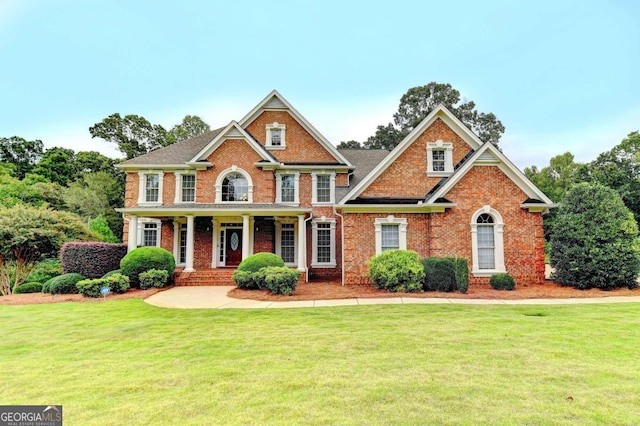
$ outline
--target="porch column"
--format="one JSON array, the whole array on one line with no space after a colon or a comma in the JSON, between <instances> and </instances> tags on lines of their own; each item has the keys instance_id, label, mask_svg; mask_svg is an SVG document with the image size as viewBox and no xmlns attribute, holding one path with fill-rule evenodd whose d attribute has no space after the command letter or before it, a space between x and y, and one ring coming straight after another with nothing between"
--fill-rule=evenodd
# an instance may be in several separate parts
<instances>
[{"instance_id":1,"label":"porch column","mask_svg":"<svg viewBox=\"0 0 640 426\"><path fill-rule=\"evenodd\" d=\"M186 260L185 265L184 272L193 272L195 271L193 267L194 259L194 216L187 216L187 230L186 253Z\"/></svg>"},{"instance_id":2,"label":"porch column","mask_svg":"<svg viewBox=\"0 0 640 426\"><path fill-rule=\"evenodd\" d=\"M174 236L173 247L173 251L174 259L176 260L176 264L179 263L179 251L180 229L180 223L175 219L178 219L174 217L173 226Z\"/></svg>"},{"instance_id":3,"label":"porch column","mask_svg":"<svg viewBox=\"0 0 640 426\"><path fill-rule=\"evenodd\" d=\"M217 230L217 220L216 218L212 218L212 254L211 267L216 269L217 265L217 259L219 255L218 239Z\"/></svg>"},{"instance_id":4,"label":"porch column","mask_svg":"<svg viewBox=\"0 0 640 426\"><path fill-rule=\"evenodd\" d=\"M249 233L251 232L250 225L250 219L249 215L243 215L243 228L242 239L243 237L242 244L242 260L246 259L249 255L250 250L250 237Z\"/></svg>"},{"instance_id":5,"label":"porch column","mask_svg":"<svg viewBox=\"0 0 640 426\"><path fill-rule=\"evenodd\" d=\"M131 216L129 217L128 240L128 250L129 252L137 248L138 219L137 216Z\"/></svg>"},{"instance_id":6,"label":"porch column","mask_svg":"<svg viewBox=\"0 0 640 426\"><path fill-rule=\"evenodd\" d=\"M306 255L305 238L306 230L305 228L304 215L298 215L298 250L297 259L298 267L297 269L301 271L305 271L306 267L305 262Z\"/></svg>"}]
</instances>

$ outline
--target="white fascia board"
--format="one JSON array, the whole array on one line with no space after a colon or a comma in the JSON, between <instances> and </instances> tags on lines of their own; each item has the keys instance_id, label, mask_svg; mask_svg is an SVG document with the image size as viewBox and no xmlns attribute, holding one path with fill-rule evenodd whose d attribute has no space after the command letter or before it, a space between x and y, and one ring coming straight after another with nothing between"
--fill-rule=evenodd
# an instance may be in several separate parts
<instances>
[{"instance_id":1,"label":"white fascia board","mask_svg":"<svg viewBox=\"0 0 640 426\"><path fill-rule=\"evenodd\" d=\"M228 133L233 130L240 132L241 137L245 139L250 146L265 160L271 163L276 163L269 155L267 155L262 146L257 142L235 121L231 121L220 133L199 152L197 154L189 163L196 163L201 158L206 158L220 146L226 139L237 138L240 136L227 136Z\"/></svg>"},{"instance_id":2,"label":"white fascia board","mask_svg":"<svg viewBox=\"0 0 640 426\"><path fill-rule=\"evenodd\" d=\"M285 99L278 91L274 89L244 117L240 120L239 125L244 128L257 118L258 114L262 109L266 110L265 105L275 96L284 104L289 111L290 115L309 133L318 141L322 144L325 149L337 160L347 165L352 167L352 164L343 156L339 152L336 147L329 142L316 128ZM282 111L286 109L278 109Z\"/></svg>"},{"instance_id":3,"label":"white fascia board","mask_svg":"<svg viewBox=\"0 0 640 426\"><path fill-rule=\"evenodd\" d=\"M150 216L157 216L170 217L190 215L199 216L231 217L240 215L261 216L285 216L298 215L311 212L311 208L296 207L292 207L284 209L275 207L272 209L263 209L257 210L249 204L245 207L232 209L218 209L207 207L196 207L198 206L179 208L163 208L161 205L156 208L141 208L137 207L121 208L114 209L118 212L123 213L132 214L145 217Z\"/></svg>"},{"instance_id":4,"label":"white fascia board","mask_svg":"<svg viewBox=\"0 0 640 426\"><path fill-rule=\"evenodd\" d=\"M424 213L443 212L448 208L452 208L458 205L455 203L437 203L433 204L393 205L385 204L352 204L335 206L337 208L346 213L376 213L381 212L400 213L404 212L409 213Z\"/></svg>"},{"instance_id":5,"label":"white fascia board","mask_svg":"<svg viewBox=\"0 0 640 426\"><path fill-rule=\"evenodd\" d=\"M189 163L184 164L133 164L121 165L119 164L115 165L116 168L127 171L150 170L162 170L189 169L193 169Z\"/></svg>"}]
</instances>

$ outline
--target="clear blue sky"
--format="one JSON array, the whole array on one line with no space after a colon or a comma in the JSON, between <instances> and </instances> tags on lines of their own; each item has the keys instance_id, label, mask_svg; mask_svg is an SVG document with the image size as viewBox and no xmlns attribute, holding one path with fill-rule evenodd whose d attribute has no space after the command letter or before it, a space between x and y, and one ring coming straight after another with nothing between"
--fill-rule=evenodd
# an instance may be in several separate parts
<instances>
[{"instance_id":1,"label":"clear blue sky","mask_svg":"<svg viewBox=\"0 0 640 426\"><path fill-rule=\"evenodd\" d=\"M113 113L138 114L169 129L187 114L197 114L215 128L241 118L274 87L333 143L349 139L364 140L375 131L376 125L389 123L402 95L408 88L434 81L453 84L465 98L475 101L479 111L495 113L507 128L500 145L517 166L546 165L552 156L571 150L579 161L589 161L618 143L631 131L640 130L640 1L384 1L244 1L0 0L0 135L44 140L45 147L63 146L79 150L97 150L114 157L119 156L113 145L91 138L87 128Z\"/></svg>"}]
</instances>

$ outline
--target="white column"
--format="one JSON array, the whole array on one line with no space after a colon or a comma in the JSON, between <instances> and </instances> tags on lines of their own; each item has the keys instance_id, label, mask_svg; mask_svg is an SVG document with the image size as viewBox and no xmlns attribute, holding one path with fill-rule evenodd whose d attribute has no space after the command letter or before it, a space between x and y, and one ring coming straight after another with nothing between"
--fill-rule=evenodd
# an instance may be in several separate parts
<instances>
[{"instance_id":1,"label":"white column","mask_svg":"<svg viewBox=\"0 0 640 426\"><path fill-rule=\"evenodd\" d=\"M306 247L305 243L306 239L305 238L306 232L304 219L304 215L298 215L298 224L297 228L298 236L298 252L297 256L298 270L305 271Z\"/></svg>"},{"instance_id":2,"label":"white column","mask_svg":"<svg viewBox=\"0 0 640 426\"><path fill-rule=\"evenodd\" d=\"M242 257L243 260L249 256L250 248L250 237L249 233L251 232L250 226L249 215L243 215L243 224Z\"/></svg>"},{"instance_id":3,"label":"white column","mask_svg":"<svg viewBox=\"0 0 640 426\"><path fill-rule=\"evenodd\" d=\"M180 229L180 223L176 220L178 219L174 217L173 226L174 233L173 252L174 258L176 261L176 263L179 263L179 251Z\"/></svg>"},{"instance_id":4,"label":"white column","mask_svg":"<svg viewBox=\"0 0 640 426\"><path fill-rule=\"evenodd\" d=\"M128 240L128 250L129 252L137 248L138 220L137 216L131 216L129 217Z\"/></svg>"},{"instance_id":5,"label":"white column","mask_svg":"<svg viewBox=\"0 0 640 426\"><path fill-rule=\"evenodd\" d=\"M212 219L212 256L211 267L216 269L217 265L217 260L219 255L218 240L219 237L217 233L217 219L213 218Z\"/></svg>"},{"instance_id":6,"label":"white column","mask_svg":"<svg viewBox=\"0 0 640 426\"><path fill-rule=\"evenodd\" d=\"M194 216L187 216L187 230L186 253L186 260L185 265L184 272L193 272L195 271L193 267L194 259Z\"/></svg>"}]
</instances>

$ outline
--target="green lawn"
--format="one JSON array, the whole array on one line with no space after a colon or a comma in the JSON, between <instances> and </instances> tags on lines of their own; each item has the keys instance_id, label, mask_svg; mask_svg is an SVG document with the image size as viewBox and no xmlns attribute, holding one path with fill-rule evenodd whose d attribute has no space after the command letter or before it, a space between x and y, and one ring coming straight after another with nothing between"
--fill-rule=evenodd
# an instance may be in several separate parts
<instances>
[{"instance_id":1,"label":"green lawn","mask_svg":"<svg viewBox=\"0 0 640 426\"><path fill-rule=\"evenodd\" d=\"M137 299L95 303L22 306L0 306L2 326L0 404L63 404L65 425L347 424L640 424L640 304L545 306L390 305L302 309L237 310L170 310L149 306Z\"/></svg>"}]
</instances>

